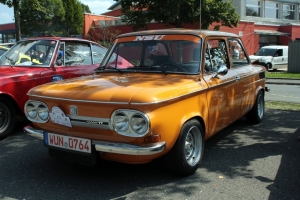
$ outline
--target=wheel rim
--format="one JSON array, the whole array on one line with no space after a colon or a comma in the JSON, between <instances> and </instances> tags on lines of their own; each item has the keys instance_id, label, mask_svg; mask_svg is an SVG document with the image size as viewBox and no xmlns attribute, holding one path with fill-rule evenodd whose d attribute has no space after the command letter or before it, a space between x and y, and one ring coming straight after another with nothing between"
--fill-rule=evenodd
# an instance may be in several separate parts
<instances>
[{"instance_id":1,"label":"wheel rim","mask_svg":"<svg viewBox=\"0 0 300 200\"><path fill-rule=\"evenodd\" d=\"M8 108L4 105L0 104L0 133L7 129L8 124L9 126L10 117Z\"/></svg>"},{"instance_id":2,"label":"wheel rim","mask_svg":"<svg viewBox=\"0 0 300 200\"><path fill-rule=\"evenodd\" d=\"M264 104L262 95L259 95L257 101L257 105L259 119L260 117L261 119L264 113Z\"/></svg>"},{"instance_id":3,"label":"wheel rim","mask_svg":"<svg viewBox=\"0 0 300 200\"><path fill-rule=\"evenodd\" d=\"M202 136L200 131L198 127L194 126L190 128L186 136L185 141L185 157L187 162L190 166L194 166L199 162L202 152Z\"/></svg>"}]
</instances>

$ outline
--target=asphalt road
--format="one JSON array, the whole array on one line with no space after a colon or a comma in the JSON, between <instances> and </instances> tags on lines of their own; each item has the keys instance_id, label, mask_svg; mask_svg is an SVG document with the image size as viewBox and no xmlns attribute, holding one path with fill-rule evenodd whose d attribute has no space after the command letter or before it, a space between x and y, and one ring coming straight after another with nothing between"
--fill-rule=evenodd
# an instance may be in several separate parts
<instances>
[{"instance_id":1,"label":"asphalt road","mask_svg":"<svg viewBox=\"0 0 300 200\"><path fill-rule=\"evenodd\" d=\"M300 113L296 111L281 111L268 109L263 122L258 125L249 125L244 117L206 141L206 149L200 168L192 175L188 177L178 177L166 171L160 163L156 162L140 165L133 165L102 161L95 167L89 167L58 161L49 157L42 141L33 138L23 133L22 128L25 124L20 122L16 131L10 136L0 142L0 199L18 199L22 200L43 199L102 199L115 199L119 200L128 199L231 199L268 199L272 200L289 199L300 199L300 143L297 139L300 134Z\"/></svg>"},{"instance_id":2,"label":"asphalt road","mask_svg":"<svg viewBox=\"0 0 300 200\"><path fill-rule=\"evenodd\" d=\"M274 84L270 84L266 83L266 86L270 88L270 92L266 92L265 95L265 100L268 101L277 101L281 102L298 103L300 104L300 84L298 85L286 85ZM300 83L300 80L299 81Z\"/></svg>"}]
</instances>

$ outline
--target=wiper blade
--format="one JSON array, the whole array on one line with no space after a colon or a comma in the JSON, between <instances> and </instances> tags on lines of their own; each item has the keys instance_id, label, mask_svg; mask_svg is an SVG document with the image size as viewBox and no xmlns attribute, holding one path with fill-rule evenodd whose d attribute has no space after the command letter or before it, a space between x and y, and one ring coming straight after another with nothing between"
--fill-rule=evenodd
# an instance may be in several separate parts
<instances>
[{"instance_id":1,"label":"wiper blade","mask_svg":"<svg viewBox=\"0 0 300 200\"><path fill-rule=\"evenodd\" d=\"M120 72L122 75L123 73L123 71L119 69L110 67L100 67L96 69L95 68L95 72L102 72L110 70L114 70Z\"/></svg>"},{"instance_id":2,"label":"wiper blade","mask_svg":"<svg viewBox=\"0 0 300 200\"><path fill-rule=\"evenodd\" d=\"M13 67L13 65L14 61L10 58L6 56L5 57L9 62L11 67Z\"/></svg>"},{"instance_id":3,"label":"wiper blade","mask_svg":"<svg viewBox=\"0 0 300 200\"><path fill-rule=\"evenodd\" d=\"M138 66L138 67L136 66L132 68L127 68L127 70L156 70L165 74L166 75L167 75L167 71L165 70L163 70L159 67L161 66Z\"/></svg>"}]
</instances>

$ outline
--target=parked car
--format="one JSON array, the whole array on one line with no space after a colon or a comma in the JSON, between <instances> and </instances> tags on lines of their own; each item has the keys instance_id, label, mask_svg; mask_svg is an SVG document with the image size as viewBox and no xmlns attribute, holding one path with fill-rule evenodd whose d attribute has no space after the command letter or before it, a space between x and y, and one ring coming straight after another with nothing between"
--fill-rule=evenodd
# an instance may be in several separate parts
<instances>
[{"instance_id":1,"label":"parked car","mask_svg":"<svg viewBox=\"0 0 300 200\"><path fill-rule=\"evenodd\" d=\"M0 57L8 50L10 49L4 46L1 46L0 44Z\"/></svg>"},{"instance_id":2,"label":"parked car","mask_svg":"<svg viewBox=\"0 0 300 200\"><path fill-rule=\"evenodd\" d=\"M259 49L259 51L254 55L249 56L252 62L253 62L256 60L258 60L260 64L261 64L266 67L267 70L271 69L275 66L273 65L279 65L288 64L288 46L280 45L275 45L273 46L265 46Z\"/></svg>"},{"instance_id":3,"label":"parked car","mask_svg":"<svg viewBox=\"0 0 300 200\"><path fill-rule=\"evenodd\" d=\"M238 119L244 116L252 123L260 123L264 115L264 93L269 90L265 87L265 68L260 65L252 65L241 40L237 35L225 32L201 30L173 29L135 32L117 36L113 45L94 75L41 85L32 89L28 92L29 98L24 107L26 116L33 123L23 128L29 135L43 140L51 156L84 164L95 164L98 158L119 162L139 164L162 158L170 170L178 174L189 175L195 172L198 168L204 152L204 141ZM239 51L239 57L231 49L233 44Z\"/></svg>"},{"instance_id":4,"label":"parked car","mask_svg":"<svg viewBox=\"0 0 300 200\"><path fill-rule=\"evenodd\" d=\"M0 43L0 46L4 46L5 47L10 48L14 45L16 44L12 42L13 43Z\"/></svg>"},{"instance_id":5,"label":"parked car","mask_svg":"<svg viewBox=\"0 0 300 200\"><path fill-rule=\"evenodd\" d=\"M4 54L0 59L0 69L1 73L0 90L0 139L8 136L15 126L18 115L24 115L24 108L25 102L28 100L27 91L33 87L41 84L80 76L93 74L95 69L99 66L101 59L95 59L94 56L85 56L84 58L73 52L73 51L80 50L98 52L108 51L107 49L94 42L86 40L73 38L45 37L41 38L37 38L27 39L19 42ZM57 62L58 51L62 52L62 58Z\"/></svg>"}]
</instances>

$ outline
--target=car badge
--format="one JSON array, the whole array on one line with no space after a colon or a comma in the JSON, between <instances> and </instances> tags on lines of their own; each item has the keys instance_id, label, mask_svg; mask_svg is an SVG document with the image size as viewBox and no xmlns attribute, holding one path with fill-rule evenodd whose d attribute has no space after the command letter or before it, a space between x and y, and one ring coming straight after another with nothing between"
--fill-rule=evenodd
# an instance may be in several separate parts
<instances>
[{"instance_id":1,"label":"car badge","mask_svg":"<svg viewBox=\"0 0 300 200\"><path fill-rule=\"evenodd\" d=\"M78 115L78 111L77 106L73 105L70 105L70 114L73 115Z\"/></svg>"}]
</instances>

